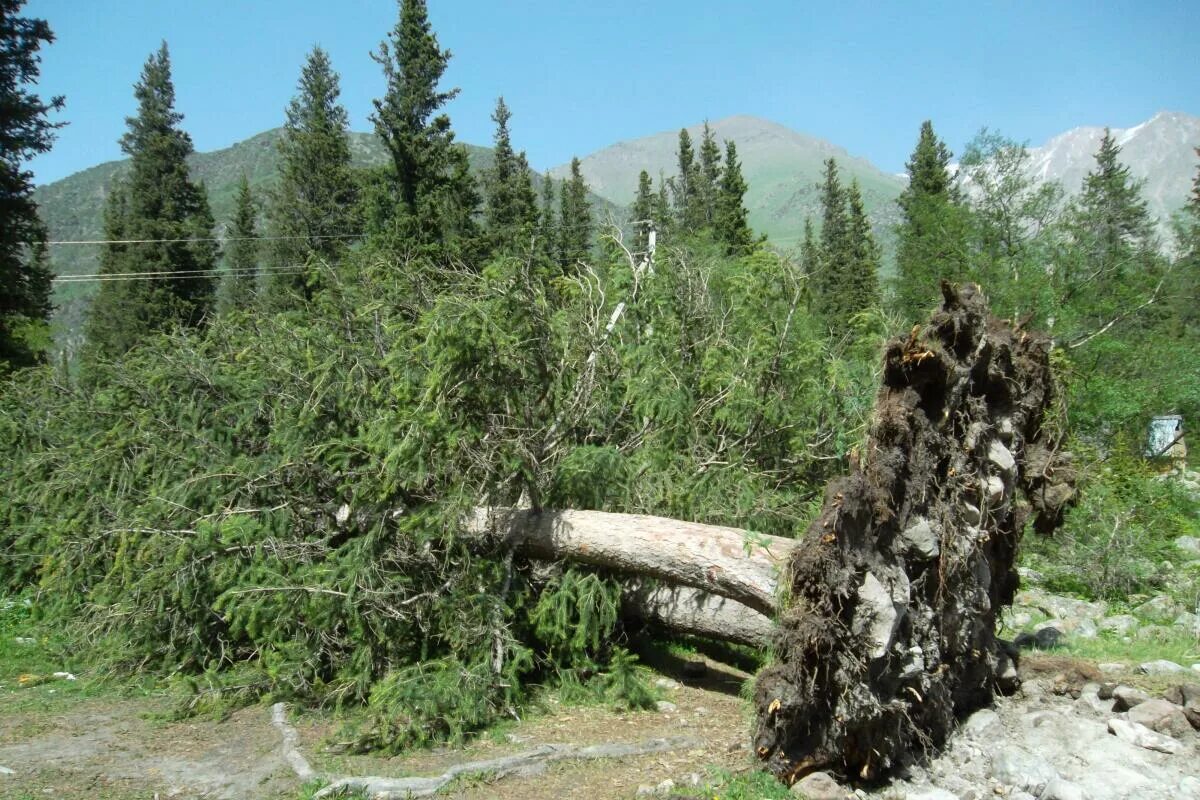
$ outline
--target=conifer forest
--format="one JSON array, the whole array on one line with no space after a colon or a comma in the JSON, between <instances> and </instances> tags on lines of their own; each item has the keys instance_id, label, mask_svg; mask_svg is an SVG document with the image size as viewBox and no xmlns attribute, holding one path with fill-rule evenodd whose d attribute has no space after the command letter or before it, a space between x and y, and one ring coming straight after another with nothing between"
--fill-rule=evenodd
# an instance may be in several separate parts
<instances>
[{"instance_id":1,"label":"conifer forest","mask_svg":"<svg viewBox=\"0 0 1200 800\"><path fill-rule=\"evenodd\" d=\"M293 99L281 112L277 175L266 190L241 175L227 220L186 163L195 148L177 104L168 42L146 56L119 145L129 165L106 189L97 275L77 347L64 348L52 329L53 245L24 162L52 147L71 100L37 95L36 79L54 24L25 16L24 0L0 0L0 609L0 633L46 630L105 680L168 687L180 716L225 715L264 703L329 714L345 753L382 755L473 742L556 698L649 715L664 701L647 650L720 647L747 669L741 736L766 794L821 770L853 785L873 786L947 742L960 720L1018 687L1010 607L1033 575L1040 591L1127 611L1160 596L1186 615L1200 613L1200 559L1180 556L1200 535L1200 490L1185 458L1146 449L1152 417L1200 421L1200 148L1195 153L1188 194L1168 228L1157 224L1114 136L1105 132L1078 194L1030 177L1028 147L986 130L954 154L929 120L914 135L894 226L872 225L860 184L835 157L826 160L801 242L784 248L751 227L740 141L680 131L673 172L642 169L628 206L596 203L577 157L563 178L534 172L521 145L522 115L496 98L491 159L478 169L444 109L458 91L443 79L450 57L430 25L425 0L399 0L395 24L372 54L386 88L369 113L385 162L355 164L336 65L320 46L298 68ZM1200 623L1184 635L1177 660L1200 661ZM369 796L425 796L364 784Z\"/></svg>"}]
</instances>

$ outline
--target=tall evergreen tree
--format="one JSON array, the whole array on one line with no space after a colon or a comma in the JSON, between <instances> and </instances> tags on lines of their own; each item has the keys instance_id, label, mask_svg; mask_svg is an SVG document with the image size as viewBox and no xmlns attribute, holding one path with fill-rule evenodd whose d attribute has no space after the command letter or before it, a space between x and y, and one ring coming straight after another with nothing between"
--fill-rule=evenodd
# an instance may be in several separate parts
<instances>
[{"instance_id":1,"label":"tall evergreen tree","mask_svg":"<svg viewBox=\"0 0 1200 800\"><path fill-rule=\"evenodd\" d=\"M560 264L566 269L576 263L587 259L590 249L593 230L593 222L587 196L587 187L582 175L579 158L573 158L570 167L570 176L561 186L559 253Z\"/></svg>"},{"instance_id":2,"label":"tall evergreen tree","mask_svg":"<svg viewBox=\"0 0 1200 800\"><path fill-rule=\"evenodd\" d=\"M703 210L699 190L700 177L690 136L686 129L680 129L677 154L677 173L672 179L672 188L675 216L679 229L687 233L696 233L703 225Z\"/></svg>"},{"instance_id":3,"label":"tall evergreen tree","mask_svg":"<svg viewBox=\"0 0 1200 800\"><path fill-rule=\"evenodd\" d=\"M726 140L725 165L721 173L716 203L715 230L718 240L724 244L729 254L745 254L753 244L753 234L748 223L748 212L744 204L744 196L747 189L747 185L742 175L734 140Z\"/></svg>"},{"instance_id":4,"label":"tall evergreen tree","mask_svg":"<svg viewBox=\"0 0 1200 800\"><path fill-rule=\"evenodd\" d=\"M558 240L558 222L556 216L556 207L558 199L555 182L548 172L543 175L539 218L538 225L538 250L549 262L554 262L557 256Z\"/></svg>"},{"instance_id":5,"label":"tall evergreen tree","mask_svg":"<svg viewBox=\"0 0 1200 800\"><path fill-rule=\"evenodd\" d=\"M283 133L278 143L280 184L272 193L268 211L269 232L273 239L270 249L270 265L278 269L295 268L313 258L328 265L336 265L360 227L355 207L356 183L351 165L348 114L338 101L340 93L339 79L326 52L318 46L308 54L297 85L297 93L287 107ZM286 297L294 292L308 297L314 287L310 276L294 271L272 275L271 294Z\"/></svg>"},{"instance_id":6,"label":"tall evergreen tree","mask_svg":"<svg viewBox=\"0 0 1200 800\"><path fill-rule=\"evenodd\" d=\"M111 239L139 240L143 243L107 245L100 264L102 273L139 273L152 280L104 281L89 313L86 356L117 357L148 334L180 325L193 327L202 324L213 305L218 248L212 238L213 220L204 187L190 180L186 158L194 151L189 135L178 127L183 117L177 111L166 42L148 59L135 89L139 112L126 120L128 129L120 141L122 151L131 158L128 176L111 189L106 208L106 234Z\"/></svg>"},{"instance_id":7,"label":"tall evergreen tree","mask_svg":"<svg viewBox=\"0 0 1200 800\"><path fill-rule=\"evenodd\" d=\"M54 42L54 36L45 20L18 17L25 0L0 0L0 177L0 374L9 368L35 364L49 342L46 323L50 313L51 276L45 256L46 229L37 215L37 206L33 198L32 173L22 167L28 159L51 148L57 128L64 123L51 123L46 115L63 107L63 97L54 97L47 103L28 89L38 80L40 46Z\"/></svg>"},{"instance_id":8,"label":"tall evergreen tree","mask_svg":"<svg viewBox=\"0 0 1200 800\"><path fill-rule=\"evenodd\" d=\"M1096 165L1085 178L1082 191L1068 210L1065 223L1069 246L1061 249L1054 263L1054 280L1057 291L1057 303L1063 312L1056 319L1067 319L1066 337L1081 336L1137 309L1155 292L1163 264L1155 248L1152 223L1144 200L1141 196L1141 182L1132 179L1129 168L1119 161L1120 147L1106 129L1095 157ZM1143 316L1157 310L1149 308Z\"/></svg>"},{"instance_id":9,"label":"tall evergreen tree","mask_svg":"<svg viewBox=\"0 0 1200 800\"><path fill-rule=\"evenodd\" d=\"M922 124L917 145L906 166L910 182L898 199L903 219L898 229L897 280L894 294L897 310L910 321L923 317L938 295L938 284L940 279L960 279L966 272L967 218L949 170L951 152L936 135L929 120Z\"/></svg>"},{"instance_id":10,"label":"tall evergreen tree","mask_svg":"<svg viewBox=\"0 0 1200 800\"><path fill-rule=\"evenodd\" d=\"M845 305L848 312L855 313L880 306L880 294L878 274L880 262L880 249L876 243L865 210L859 183L854 178L847 192L848 214L847 240L849 273L846 280L846 298Z\"/></svg>"},{"instance_id":11,"label":"tall evergreen tree","mask_svg":"<svg viewBox=\"0 0 1200 800\"><path fill-rule=\"evenodd\" d=\"M235 208L229 235L230 243L225 252L228 271L222 284L223 309L248 308L253 304L260 288L259 244L256 221L257 207L246 176L243 171L238 187L235 203Z\"/></svg>"},{"instance_id":12,"label":"tall evergreen tree","mask_svg":"<svg viewBox=\"0 0 1200 800\"><path fill-rule=\"evenodd\" d=\"M817 311L828 320L843 320L847 308L844 301L845 281L849 272L848 221L846 206L846 192L841 183L835 158L825 160L824 176L820 188L822 220L815 270L812 274L813 297Z\"/></svg>"},{"instance_id":13,"label":"tall evergreen tree","mask_svg":"<svg viewBox=\"0 0 1200 800\"><path fill-rule=\"evenodd\" d=\"M657 241L660 243L671 234L674 226L674 219L671 206L669 192L669 182L660 171L659 180L659 188L654 200L653 209L653 217L657 234Z\"/></svg>"},{"instance_id":14,"label":"tall evergreen tree","mask_svg":"<svg viewBox=\"0 0 1200 800\"><path fill-rule=\"evenodd\" d=\"M496 125L493 165L484 172L483 183L486 202L485 218L492 247L499 249L509 248L529 235L538 221L537 199L532 185L529 168L524 153L517 154L512 146L508 123L512 115L502 97L497 102L492 118Z\"/></svg>"},{"instance_id":15,"label":"tall evergreen tree","mask_svg":"<svg viewBox=\"0 0 1200 800\"><path fill-rule=\"evenodd\" d=\"M634 227L633 252L638 254L646 252L648 248L649 231L654 224L655 208L656 200L652 185L652 181L647 171L642 170L639 175L638 186L634 202L631 208L631 215Z\"/></svg>"},{"instance_id":16,"label":"tall evergreen tree","mask_svg":"<svg viewBox=\"0 0 1200 800\"><path fill-rule=\"evenodd\" d=\"M714 134L706 121L704 125L699 153L699 164L696 174L698 200L704 225L715 226L719 212L718 207L720 202L722 169L721 164L721 151Z\"/></svg>"},{"instance_id":17,"label":"tall evergreen tree","mask_svg":"<svg viewBox=\"0 0 1200 800\"><path fill-rule=\"evenodd\" d=\"M393 159L388 177L396 202L387 209L394 219L382 222L396 223L404 236L420 243L459 243L474 236L473 216L479 201L464 149L455 143L449 116L437 111L458 93L458 88L440 92L438 87L451 54L441 49L429 23L426 0L400 0L398 23L373 57L382 67L387 87L383 98L374 101L375 111L371 120Z\"/></svg>"}]
</instances>

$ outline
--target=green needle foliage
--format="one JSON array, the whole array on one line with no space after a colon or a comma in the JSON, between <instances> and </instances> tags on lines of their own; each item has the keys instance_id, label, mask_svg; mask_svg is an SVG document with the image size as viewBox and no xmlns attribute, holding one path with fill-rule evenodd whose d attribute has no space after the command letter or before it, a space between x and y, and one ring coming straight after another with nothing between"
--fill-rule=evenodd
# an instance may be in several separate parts
<instances>
[{"instance_id":1,"label":"green needle foliage","mask_svg":"<svg viewBox=\"0 0 1200 800\"><path fill-rule=\"evenodd\" d=\"M243 172L235 201L234 217L229 228L230 243L226 251L226 261L229 271L223 280L223 311L235 308L245 309L254 306L259 290L260 269L258 233L256 223L257 207L246 177Z\"/></svg>"},{"instance_id":2,"label":"green needle foliage","mask_svg":"<svg viewBox=\"0 0 1200 800\"><path fill-rule=\"evenodd\" d=\"M185 159L193 152L191 137L178 126L183 118L177 111L166 42L148 58L134 92L138 103L137 116L126 118L128 130L120 140L122 151L130 156L130 173L111 189L105 212L106 238L113 242L105 247L101 260L101 273L153 275L157 281L114 280L102 283L88 317L85 362L118 357L149 336L178 326L197 327L204 324L213 307L216 279L213 274L219 250L212 238L214 223L204 187L191 181Z\"/></svg>"},{"instance_id":3,"label":"green needle foliage","mask_svg":"<svg viewBox=\"0 0 1200 800\"><path fill-rule=\"evenodd\" d=\"M280 157L279 184L272 192L267 209L268 231L273 238L268 249L268 265L280 271L270 276L267 289L273 303L289 304L297 297L310 298L317 287L308 273L291 271L312 261L335 266L360 228L355 206L358 191L351 164L348 114L338 101L340 93L339 79L325 51L317 46L309 53L298 82L297 93L287 108L283 134L278 143Z\"/></svg>"},{"instance_id":4,"label":"green needle foliage","mask_svg":"<svg viewBox=\"0 0 1200 800\"><path fill-rule=\"evenodd\" d=\"M55 97L46 102L27 88L39 79L39 49L55 39L46 21L18 16L25 0L0 0L0 135L0 373L37 362L49 345L48 318L50 314L51 276L45 253L46 230L37 215L37 206L33 199L32 173L22 168L24 163L37 154L47 152L54 141L54 131L64 123L51 123L46 116L63 107L63 97Z\"/></svg>"}]
</instances>

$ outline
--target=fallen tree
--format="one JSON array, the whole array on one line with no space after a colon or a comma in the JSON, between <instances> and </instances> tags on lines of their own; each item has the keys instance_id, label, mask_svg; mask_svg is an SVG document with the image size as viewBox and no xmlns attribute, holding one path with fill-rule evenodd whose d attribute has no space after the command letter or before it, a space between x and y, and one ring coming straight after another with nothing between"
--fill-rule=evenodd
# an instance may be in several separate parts
<instances>
[{"instance_id":1,"label":"fallen tree","mask_svg":"<svg viewBox=\"0 0 1200 800\"><path fill-rule=\"evenodd\" d=\"M888 344L868 443L855 472L828 485L823 511L800 540L765 537L735 529L652 517L582 511L478 510L467 527L474 536L498 536L502 545L531 558L577 562L632 576L624 601L625 614L686 632L757 645L773 642L778 660L760 675L756 687L755 750L771 770L786 782L819 768L870 780L943 741L958 717L989 702L994 692L1016 689L1015 656L995 635L997 613L1012 600L1017 584L1014 560L1022 530L1032 514L1039 529L1052 531L1073 496L1072 473L1050 416L1056 400L1047 339L991 317L978 288L943 286L944 302L926 326Z\"/></svg>"}]
</instances>

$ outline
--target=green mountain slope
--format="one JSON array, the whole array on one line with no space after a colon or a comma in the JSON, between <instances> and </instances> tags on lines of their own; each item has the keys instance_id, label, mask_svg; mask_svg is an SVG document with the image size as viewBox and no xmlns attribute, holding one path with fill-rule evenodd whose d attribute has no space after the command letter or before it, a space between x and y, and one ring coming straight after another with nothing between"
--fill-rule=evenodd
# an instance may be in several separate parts
<instances>
[{"instance_id":1,"label":"green mountain slope","mask_svg":"<svg viewBox=\"0 0 1200 800\"><path fill-rule=\"evenodd\" d=\"M884 173L864 159L853 157L844 150L826 141L802 134L770 121L749 116L736 116L709 123L718 140L734 139L749 188L745 199L754 231L767 234L773 243L784 248L794 247L802 239L805 217L820 218L818 185L824 159L836 157L845 183L857 177L863 193L866 209L880 240L887 246L892 238L891 226L900 220L895 201L905 184L901 178ZM639 171L645 168L655 180L675 174L678 130L615 144L581 159L582 171L592 190L616 204L627 205L633 200ZM687 128L697 148L703 125ZM551 171L556 178L566 174L566 166Z\"/></svg>"},{"instance_id":2,"label":"green mountain slope","mask_svg":"<svg viewBox=\"0 0 1200 800\"><path fill-rule=\"evenodd\" d=\"M194 177L206 184L219 235L232 216L236 186L243 171L258 197L276 184L279 158L276 145L283 129L272 129L223 149L195 154L188 160ZM108 191L115 179L127 169L127 161L113 161L87 169L37 189L35 193L41 215L48 227L51 241L97 240L103 238L103 208ZM98 286L94 283L75 283L56 286L53 300L56 306L55 324L59 341L71 350L78 345L83 318L89 301ZM52 268L56 275L92 274L98 271L101 247L97 245L60 245L51 247ZM383 145L374 134L351 133L351 150L355 165L362 167L383 165L388 157ZM492 163L493 155L489 149L466 144L472 169L477 174ZM619 208L594 194L591 199L602 215L612 212L619 214ZM534 175L535 188L540 192L542 177Z\"/></svg>"}]
</instances>

